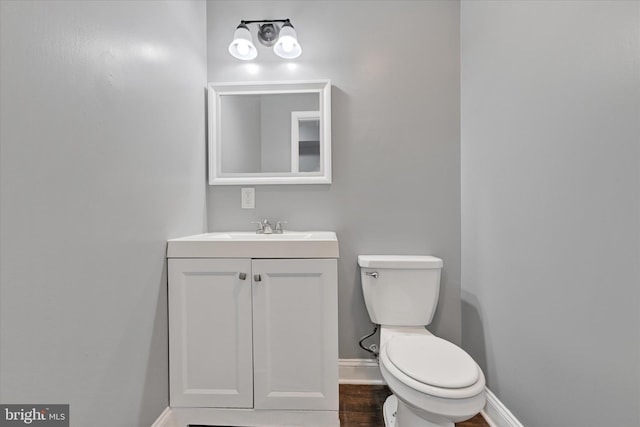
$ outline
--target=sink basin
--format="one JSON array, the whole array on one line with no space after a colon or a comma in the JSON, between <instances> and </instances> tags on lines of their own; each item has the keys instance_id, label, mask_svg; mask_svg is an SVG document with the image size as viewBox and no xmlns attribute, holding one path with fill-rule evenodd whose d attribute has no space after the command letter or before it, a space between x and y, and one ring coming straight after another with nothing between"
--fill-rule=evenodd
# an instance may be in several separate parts
<instances>
[{"instance_id":1,"label":"sink basin","mask_svg":"<svg viewBox=\"0 0 640 427\"><path fill-rule=\"evenodd\" d=\"M168 258L338 258L338 241L334 232L322 231L286 231L281 234L258 234L254 232L236 231L226 231L200 234L168 240L167 254Z\"/></svg>"},{"instance_id":2,"label":"sink basin","mask_svg":"<svg viewBox=\"0 0 640 427\"><path fill-rule=\"evenodd\" d=\"M276 240L280 241L285 240L293 240L310 239L315 235L311 232L302 232L286 231L281 234L258 234L254 232L236 232L212 233L211 239L220 239L243 240L254 240L258 241L271 240Z\"/></svg>"}]
</instances>

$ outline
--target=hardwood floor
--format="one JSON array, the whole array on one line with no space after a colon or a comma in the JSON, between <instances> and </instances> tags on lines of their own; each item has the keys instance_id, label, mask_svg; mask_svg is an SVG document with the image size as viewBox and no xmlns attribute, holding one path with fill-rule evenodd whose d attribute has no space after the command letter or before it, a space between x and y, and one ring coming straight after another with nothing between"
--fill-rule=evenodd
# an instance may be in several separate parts
<instances>
[{"instance_id":1,"label":"hardwood floor","mask_svg":"<svg viewBox=\"0 0 640 427\"><path fill-rule=\"evenodd\" d=\"M386 386L364 385L339 385L339 412L341 423L341 427L384 427L384 422L382 412L382 406L386 397L391 394L390 390ZM471 419L461 423L457 423L455 427L490 427L480 414Z\"/></svg>"}]
</instances>

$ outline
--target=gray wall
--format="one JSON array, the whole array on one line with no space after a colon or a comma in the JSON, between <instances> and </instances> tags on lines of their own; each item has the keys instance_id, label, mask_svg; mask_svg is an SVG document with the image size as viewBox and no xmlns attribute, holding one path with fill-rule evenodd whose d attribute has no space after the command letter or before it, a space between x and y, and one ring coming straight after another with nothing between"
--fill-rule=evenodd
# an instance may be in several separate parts
<instances>
[{"instance_id":1,"label":"gray wall","mask_svg":"<svg viewBox=\"0 0 640 427\"><path fill-rule=\"evenodd\" d=\"M462 151L463 345L488 373L488 385L527 427L624 427L640 425L640 270L640 1L503 2L464 1L461 13Z\"/></svg>"},{"instance_id":2,"label":"gray wall","mask_svg":"<svg viewBox=\"0 0 640 427\"><path fill-rule=\"evenodd\" d=\"M205 2L1 1L0 6L0 173L1 278L0 282L0 401L4 403L70 403L72 427L149 426L167 405L168 389L165 239L205 230L204 175L204 89L206 82Z\"/></svg>"},{"instance_id":3,"label":"gray wall","mask_svg":"<svg viewBox=\"0 0 640 427\"><path fill-rule=\"evenodd\" d=\"M367 357L358 347L357 340L372 329L363 301L356 261L357 254L432 254L445 259L440 304L431 328L434 332L454 342L460 342L460 195L459 142L459 3L445 0L424 2L408 1L207 1L208 41L208 81L250 81L314 79L332 79L333 183L329 185L256 186L256 209L241 210L239 186L211 186L207 192L209 230L252 229L250 221L265 217L275 220L287 220L290 230L323 229L336 231L340 241L339 296L340 358ZM295 61L283 61L270 50L258 44L258 59L247 64L228 55L227 48L236 25L242 20L289 17L296 28L304 53Z\"/></svg>"}]
</instances>

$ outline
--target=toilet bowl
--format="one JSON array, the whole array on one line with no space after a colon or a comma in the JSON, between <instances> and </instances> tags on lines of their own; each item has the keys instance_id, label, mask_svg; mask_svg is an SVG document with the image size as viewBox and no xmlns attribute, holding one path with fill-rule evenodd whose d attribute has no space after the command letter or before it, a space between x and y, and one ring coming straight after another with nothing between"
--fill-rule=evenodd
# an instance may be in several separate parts
<instances>
[{"instance_id":1,"label":"toilet bowl","mask_svg":"<svg viewBox=\"0 0 640 427\"><path fill-rule=\"evenodd\" d=\"M431 323L438 300L442 260L435 257L425 256L361 255L358 259L365 303L372 322L381 325L379 363L382 376L393 393L384 404L384 419L387 427L453 427L455 422L463 421L476 415L485 405L485 378L481 369L465 351L453 344L430 333L425 326Z\"/></svg>"}]
</instances>

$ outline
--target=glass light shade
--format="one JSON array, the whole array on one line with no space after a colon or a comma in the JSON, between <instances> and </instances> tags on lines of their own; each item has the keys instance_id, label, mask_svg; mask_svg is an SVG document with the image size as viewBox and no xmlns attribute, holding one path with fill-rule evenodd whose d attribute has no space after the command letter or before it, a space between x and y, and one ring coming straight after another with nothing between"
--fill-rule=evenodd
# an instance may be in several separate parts
<instances>
[{"instance_id":1,"label":"glass light shade","mask_svg":"<svg viewBox=\"0 0 640 427\"><path fill-rule=\"evenodd\" d=\"M253 43L252 37L250 32L246 25L241 24L236 29L234 33L233 40L230 44L228 49L230 54L235 57L242 60L250 60L256 58L257 54L257 50Z\"/></svg>"},{"instance_id":2,"label":"glass light shade","mask_svg":"<svg viewBox=\"0 0 640 427\"><path fill-rule=\"evenodd\" d=\"M302 52L301 47L297 40L297 36L295 30L290 24L287 23L283 25L280 31L280 35L274 47L274 52L279 56L283 58L290 59L296 58L300 56Z\"/></svg>"}]
</instances>

